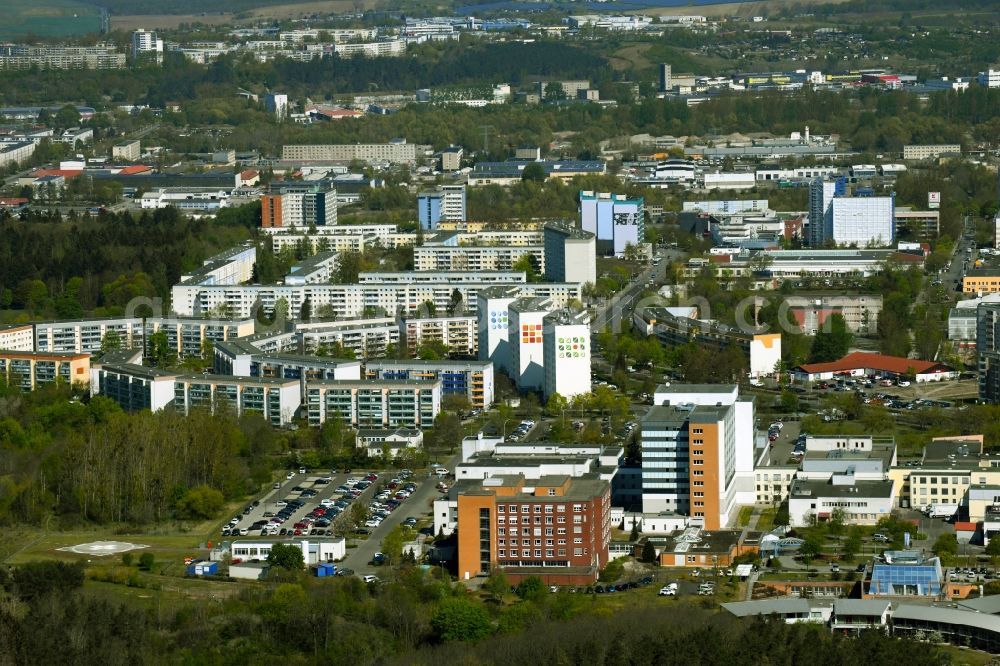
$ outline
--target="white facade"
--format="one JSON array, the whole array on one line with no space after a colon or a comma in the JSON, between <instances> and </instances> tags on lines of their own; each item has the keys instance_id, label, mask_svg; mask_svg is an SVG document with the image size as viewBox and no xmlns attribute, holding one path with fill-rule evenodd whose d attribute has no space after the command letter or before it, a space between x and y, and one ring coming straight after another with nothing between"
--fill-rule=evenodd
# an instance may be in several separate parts
<instances>
[{"instance_id":1,"label":"white facade","mask_svg":"<svg viewBox=\"0 0 1000 666\"><path fill-rule=\"evenodd\" d=\"M835 197L831 203L832 225L832 238L839 245L856 245L860 247L882 247L891 245L894 241L895 235L894 197Z\"/></svg>"},{"instance_id":2,"label":"white facade","mask_svg":"<svg viewBox=\"0 0 1000 666\"><path fill-rule=\"evenodd\" d=\"M801 527L810 525L813 518L820 520L828 520L835 511L843 511L845 523L860 525L874 525L882 518L890 515L893 507L893 481L847 481L843 483L796 480L791 483L788 502L790 526Z\"/></svg>"},{"instance_id":3,"label":"white facade","mask_svg":"<svg viewBox=\"0 0 1000 666\"><path fill-rule=\"evenodd\" d=\"M644 242L644 198L628 199L621 195L580 191L580 215L582 229L595 235L597 240L597 251L605 253L611 252L616 256L622 256L627 245L637 246Z\"/></svg>"},{"instance_id":4,"label":"white facade","mask_svg":"<svg viewBox=\"0 0 1000 666\"><path fill-rule=\"evenodd\" d=\"M543 271L547 280L558 282L574 282L595 284L597 279L596 262L596 237L592 233L563 225L547 224L544 231Z\"/></svg>"},{"instance_id":5,"label":"white facade","mask_svg":"<svg viewBox=\"0 0 1000 666\"><path fill-rule=\"evenodd\" d=\"M478 359L483 360L490 360L496 369L510 376L512 372L512 353L509 335L509 306L520 296L518 287L494 287L480 292L477 298Z\"/></svg>"},{"instance_id":6,"label":"white facade","mask_svg":"<svg viewBox=\"0 0 1000 666\"><path fill-rule=\"evenodd\" d=\"M703 187L706 189L727 189L731 190L748 189L753 189L756 185L756 178L754 172L747 172L743 173L705 173L703 176Z\"/></svg>"},{"instance_id":7,"label":"white facade","mask_svg":"<svg viewBox=\"0 0 1000 666\"><path fill-rule=\"evenodd\" d=\"M512 377L519 391L542 391L545 386L544 359L544 318L553 309L553 305L547 300L535 298L523 298L512 302L509 307L509 331L508 336L511 347L511 361Z\"/></svg>"},{"instance_id":8,"label":"white facade","mask_svg":"<svg viewBox=\"0 0 1000 666\"><path fill-rule=\"evenodd\" d=\"M18 325L0 326L0 350L11 351L21 351L30 352L35 351L34 344L34 330L32 324Z\"/></svg>"},{"instance_id":9,"label":"white facade","mask_svg":"<svg viewBox=\"0 0 1000 666\"><path fill-rule=\"evenodd\" d=\"M980 72L977 78L979 85L989 88L1000 88L1000 68L995 69L993 68L989 68L984 72Z\"/></svg>"},{"instance_id":10,"label":"white facade","mask_svg":"<svg viewBox=\"0 0 1000 666\"><path fill-rule=\"evenodd\" d=\"M387 57L400 56L404 54L406 50L406 41L401 39L372 42L334 44L334 53L342 57L362 56L365 57Z\"/></svg>"},{"instance_id":11,"label":"white facade","mask_svg":"<svg viewBox=\"0 0 1000 666\"><path fill-rule=\"evenodd\" d=\"M132 33L132 57L137 59L147 54L153 54L157 63L161 62L164 48L164 41L158 37L156 32L139 29Z\"/></svg>"},{"instance_id":12,"label":"white facade","mask_svg":"<svg viewBox=\"0 0 1000 666\"><path fill-rule=\"evenodd\" d=\"M750 342L750 365L749 372L752 377L768 376L774 373L781 360L782 349L780 332L772 334L762 334L754 335Z\"/></svg>"},{"instance_id":13,"label":"white facade","mask_svg":"<svg viewBox=\"0 0 1000 666\"><path fill-rule=\"evenodd\" d=\"M342 537L317 539L295 539L268 541L236 541L232 543L230 550L232 557L247 560L266 560L274 543L295 546L303 552L304 565L310 565L337 561L346 557L346 540Z\"/></svg>"},{"instance_id":14,"label":"white facade","mask_svg":"<svg viewBox=\"0 0 1000 666\"><path fill-rule=\"evenodd\" d=\"M289 113L289 104L287 94L269 93L264 96L264 105L266 110L274 114L279 121L285 119Z\"/></svg>"},{"instance_id":15,"label":"white facade","mask_svg":"<svg viewBox=\"0 0 1000 666\"><path fill-rule=\"evenodd\" d=\"M591 392L591 362L589 317L584 313L576 313L566 310L551 313L544 318L543 344L544 364L544 394L545 398L557 393L567 399Z\"/></svg>"}]
</instances>

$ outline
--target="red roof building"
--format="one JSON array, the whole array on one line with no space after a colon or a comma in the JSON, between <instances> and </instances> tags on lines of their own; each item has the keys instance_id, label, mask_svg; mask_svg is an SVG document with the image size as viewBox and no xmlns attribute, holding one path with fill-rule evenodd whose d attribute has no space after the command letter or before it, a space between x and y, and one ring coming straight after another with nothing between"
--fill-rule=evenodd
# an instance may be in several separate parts
<instances>
[{"instance_id":1,"label":"red roof building","mask_svg":"<svg viewBox=\"0 0 1000 666\"><path fill-rule=\"evenodd\" d=\"M863 376L873 374L883 377L895 378L912 375L917 382L934 381L957 378L958 372L939 362L890 356L865 352L853 352L836 361L821 363L803 364L793 370L793 374L798 378L805 381L811 381L819 379L830 379L836 376Z\"/></svg>"}]
</instances>

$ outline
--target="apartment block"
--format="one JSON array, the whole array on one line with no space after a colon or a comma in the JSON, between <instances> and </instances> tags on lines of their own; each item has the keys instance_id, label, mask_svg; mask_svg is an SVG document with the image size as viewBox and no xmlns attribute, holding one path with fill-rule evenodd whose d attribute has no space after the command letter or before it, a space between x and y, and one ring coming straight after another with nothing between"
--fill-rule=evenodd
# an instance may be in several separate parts
<instances>
[{"instance_id":1,"label":"apartment block","mask_svg":"<svg viewBox=\"0 0 1000 666\"><path fill-rule=\"evenodd\" d=\"M401 334L405 339L405 343L409 354L414 355L424 343L437 342L445 346L452 355L471 357L476 357L478 352L478 317L474 315L451 315L449 316L419 317L404 318L401 324Z\"/></svg>"},{"instance_id":2,"label":"apartment block","mask_svg":"<svg viewBox=\"0 0 1000 666\"><path fill-rule=\"evenodd\" d=\"M116 401L125 411L136 411L149 410L155 412L164 408L174 400L175 380L178 374L130 363L118 364L103 364L95 363L91 369L90 391L92 396L102 395Z\"/></svg>"},{"instance_id":3,"label":"apartment block","mask_svg":"<svg viewBox=\"0 0 1000 666\"><path fill-rule=\"evenodd\" d=\"M425 191L418 194L418 220L421 228L428 230L437 230L439 221L464 221L466 217L466 190L465 185L442 185L431 191Z\"/></svg>"},{"instance_id":4,"label":"apartment block","mask_svg":"<svg viewBox=\"0 0 1000 666\"><path fill-rule=\"evenodd\" d=\"M112 339L117 339L117 345L122 348L142 348L151 335L159 331L164 331L167 337L167 345L180 357L201 356L207 342L218 343L250 335L254 330L253 319L233 320L218 320L195 318L155 317L146 318L134 317L122 317L48 322L40 322L33 325L34 335L34 348L40 352L62 352L96 354Z\"/></svg>"},{"instance_id":5,"label":"apartment block","mask_svg":"<svg viewBox=\"0 0 1000 666\"><path fill-rule=\"evenodd\" d=\"M1000 402L1000 303L993 303L985 302L978 305L977 312L977 321L976 344L979 384L979 399L995 404Z\"/></svg>"},{"instance_id":6,"label":"apartment block","mask_svg":"<svg viewBox=\"0 0 1000 666\"><path fill-rule=\"evenodd\" d=\"M592 584L608 561L608 546L610 539L610 484L597 478L588 477L549 476L529 481L520 476L497 476L482 480L458 481L448 497L455 505L458 540L458 576L464 580L488 574L497 567L514 583L530 576L540 576L546 584L580 585Z\"/></svg>"},{"instance_id":7,"label":"apartment block","mask_svg":"<svg viewBox=\"0 0 1000 666\"><path fill-rule=\"evenodd\" d=\"M216 374L243 377L252 377L290 379L297 379L303 382L326 379L337 380L359 380L361 376L361 361L352 359L336 359L307 355L275 353L265 353L244 339L231 342L220 342L215 345L213 366Z\"/></svg>"},{"instance_id":8,"label":"apartment block","mask_svg":"<svg viewBox=\"0 0 1000 666\"><path fill-rule=\"evenodd\" d=\"M397 345L401 343L399 326L394 318L386 317L326 322L295 322L294 347L306 353L327 354L334 345L351 352L356 359L380 358L385 355L390 345Z\"/></svg>"},{"instance_id":9,"label":"apartment block","mask_svg":"<svg viewBox=\"0 0 1000 666\"><path fill-rule=\"evenodd\" d=\"M654 405L643 420L641 430L642 451L643 513L678 513L691 516L691 523L709 530L727 526L739 505L754 503L753 477L754 431L754 404L752 400L740 399L737 386L715 385L659 386L654 395Z\"/></svg>"},{"instance_id":10,"label":"apartment block","mask_svg":"<svg viewBox=\"0 0 1000 666\"><path fill-rule=\"evenodd\" d=\"M421 380L441 383L442 397L449 395L461 395L467 397L473 407L486 409L492 406L495 394L493 364L486 361L437 360L383 360L370 361L365 364L365 378L371 380Z\"/></svg>"},{"instance_id":11,"label":"apartment block","mask_svg":"<svg viewBox=\"0 0 1000 666\"><path fill-rule=\"evenodd\" d=\"M308 284L324 284L332 281L339 264L337 252L323 251L312 256L291 266L289 272L284 279L284 284L298 286Z\"/></svg>"},{"instance_id":12,"label":"apartment block","mask_svg":"<svg viewBox=\"0 0 1000 666\"><path fill-rule=\"evenodd\" d=\"M34 68L45 69L123 69L126 65L126 57L124 53L120 53L114 45L106 44L99 44L92 46L35 46L20 44L0 44L0 69L30 69Z\"/></svg>"},{"instance_id":13,"label":"apartment block","mask_svg":"<svg viewBox=\"0 0 1000 666\"><path fill-rule=\"evenodd\" d=\"M520 296L520 289L515 286L497 286L480 291L477 298L477 322L478 356L480 360L488 360L492 362L495 369L511 376L512 372L512 351L509 336L509 307Z\"/></svg>"},{"instance_id":14,"label":"apartment block","mask_svg":"<svg viewBox=\"0 0 1000 666\"><path fill-rule=\"evenodd\" d=\"M789 296L784 299L788 305L789 319L797 324L806 335L815 335L819 330L823 330L832 315L838 314L843 317L848 328L852 333L864 335L874 331L882 308L883 298L881 294L858 294L850 295L828 294L811 294L807 296Z\"/></svg>"},{"instance_id":15,"label":"apartment block","mask_svg":"<svg viewBox=\"0 0 1000 666\"><path fill-rule=\"evenodd\" d=\"M34 327L30 324L16 324L12 325L4 325L0 326L0 350L29 352L34 350Z\"/></svg>"},{"instance_id":16,"label":"apartment block","mask_svg":"<svg viewBox=\"0 0 1000 666\"><path fill-rule=\"evenodd\" d=\"M402 141L380 144L343 144L321 145L284 145L282 151L282 159L286 161L317 162L350 162L356 160L368 163L379 163L383 162L413 164L423 155L426 147Z\"/></svg>"},{"instance_id":17,"label":"apartment block","mask_svg":"<svg viewBox=\"0 0 1000 666\"><path fill-rule=\"evenodd\" d=\"M433 240L429 243L414 248L414 268L418 271L486 271L512 270L515 264L526 256L531 257L535 265L544 271L545 261L545 250L543 246L492 246L435 244Z\"/></svg>"},{"instance_id":18,"label":"apartment block","mask_svg":"<svg viewBox=\"0 0 1000 666\"><path fill-rule=\"evenodd\" d=\"M18 164L26 161L33 155L37 144L33 141L20 141L0 144L0 167L5 167L12 164Z\"/></svg>"},{"instance_id":19,"label":"apartment block","mask_svg":"<svg viewBox=\"0 0 1000 666\"><path fill-rule=\"evenodd\" d=\"M5 350L0 352L0 380L7 384L20 386L24 390L33 390L43 385L61 381L69 385L87 386L90 381L90 358L88 354L49 352L13 351Z\"/></svg>"},{"instance_id":20,"label":"apartment block","mask_svg":"<svg viewBox=\"0 0 1000 666\"><path fill-rule=\"evenodd\" d=\"M383 380L341 381L325 380L308 382L306 386L306 411L310 426L321 426L328 418L337 418L353 427L380 428L394 428L398 427L421 428L430 428L441 408L442 381L408 380Z\"/></svg>"},{"instance_id":21,"label":"apartment block","mask_svg":"<svg viewBox=\"0 0 1000 666\"><path fill-rule=\"evenodd\" d=\"M511 350L511 376L519 391L543 391L545 387L544 358L544 317L555 308L552 302L543 298L520 298L509 304L508 336Z\"/></svg>"},{"instance_id":22,"label":"apartment block","mask_svg":"<svg viewBox=\"0 0 1000 666\"><path fill-rule=\"evenodd\" d=\"M596 236L596 250L602 254L612 254L623 257L626 246L637 246L645 241L644 230L644 198L630 199L623 195L608 193L597 193L590 191L580 191L580 215L582 229Z\"/></svg>"},{"instance_id":23,"label":"apartment block","mask_svg":"<svg viewBox=\"0 0 1000 666\"><path fill-rule=\"evenodd\" d=\"M543 354L544 382L543 393L546 398L557 393L567 399L591 392L591 381L590 318L586 312L576 312L566 309L560 309L546 315L543 320Z\"/></svg>"},{"instance_id":24,"label":"apartment block","mask_svg":"<svg viewBox=\"0 0 1000 666\"><path fill-rule=\"evenodd\" d=\"M548 223L544 229L544 261L541 265L546 280L557 282L573 282L595 284L597 279L596 264L596 236L592 233L576 228L564 223Z\"/></svg>"},{"instance_id":25,"label":"apartment block","mask_svg":"<svg viewBox=\"0 0 1000 666\"><path fill-rule=\"evenodd\" d=\"M138 160L141 155L141 145L139 140L131 140L118 143L112 147L112 158L117 162L133 162Z\"/></svg>"},{"instance_id":26,"label":"apartment block","mask_svg":"<svg viewBox=\"0 0 1000 666\"><path fill-rule=\"evenodd\" d=\"M149 31L140 28L132 32L132 53L133 59L138 60L149 58L155 63L162 63L164 47L164 40L158 37L157 32Z\"/></svg>"},{"instance_id":27,"label":"apartment block","mask_svg":"<svg viewBox=\"0 0 1000 666\"><path fill-rule=\"evenodd\" d=\"M241 378L216 375L178 375L174 381L174 409L187 415L192 409L209 409L213 411L223 405L234 410L239 415L251 412L259 413L275 427L291 424L302 402L301 382L296 379Z\"/></svg>"},{"instance_id":28,"label":"apartment block","mask_svg":"<svg viewBox=\"0 0 1000 666\"><path fill-rule=\"evenodd\" d=\"M931 159L946 155L961 155L961 145L957 144L930 144L926 145L904 145L903 150L903 160L916 160Z\"/></svg>"},{"instance_id":29,"label":"apartment block","mask_svg":"<svg viewBox=\"0 0 1000 666\"><path fill-rule=\"evenodd\" d=\"M318 185L286 185L274 185L270 192L261 196L262 224L263 228L288 227L331 227L337 225L337 190Z\"/></svg>"}]
</instances>

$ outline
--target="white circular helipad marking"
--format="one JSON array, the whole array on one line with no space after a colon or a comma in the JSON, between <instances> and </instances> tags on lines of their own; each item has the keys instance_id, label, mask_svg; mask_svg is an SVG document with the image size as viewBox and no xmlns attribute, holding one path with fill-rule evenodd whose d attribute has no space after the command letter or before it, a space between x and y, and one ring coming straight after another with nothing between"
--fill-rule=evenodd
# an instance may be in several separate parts
<instances>
[{"instance_id":1,"label":"white circular helipad marking","mask_svg":"<svg viewBox=\"0 0 1000 666\"><path fill-rule=\"evenodd\" d=\"M58 550L80 554L84 554L102 557L110 555L149 547L146 545L115 541L97 541L95 542L81 544L60 548Z\"/></svg>"}]
</instances>

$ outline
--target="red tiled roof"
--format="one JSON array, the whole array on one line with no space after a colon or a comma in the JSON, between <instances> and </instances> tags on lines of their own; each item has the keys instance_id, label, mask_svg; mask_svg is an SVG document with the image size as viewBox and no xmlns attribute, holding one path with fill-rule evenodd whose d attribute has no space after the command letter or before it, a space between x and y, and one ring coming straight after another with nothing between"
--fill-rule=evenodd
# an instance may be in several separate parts
<instances>
[{"instance_id":1,"label":"red tiled roof","mask_svg":"<svg viewBox=\"0 0 1000 666\"><path fill-rule=\"evenodd\" d=\"M243 180L250 179L258 176L259 175L257 171L252 169L241 171L240 176Z\"/></svg>"},{"instance_id":2,"label":"red tiled roof","mask_svg":"<svg viewBox=\"0 0 1000 666\"><path fill-rule=\"evenodd\" d=\"M18 206L29 203L29 199L21 197L0 197L0 206Z\"/></svg>"},{"instance_id":3,"label":"red tiled roof","mask_svg":"<svg viewBox=\"0 0 1000 666\"><path fill-rule=\"evenodd\" d=\"M854 352L836 361L800 365L799 369L810 374L815 374L829 372L841 372L860 369L868 369L897 374L904 374L911 372L922 374L938 368L943 370L948 367L934 361L904 358L864 352Z\"/></svg>"},{"instance_id":4,"label":"red tiled roof","mask_svg":"<svg viewBox=\"0 0 1000 666\"><path fill-rule=\"evenodd\" d=\"M118 175L131 175L140 173L144 173L151 170L151 167L144 165L130 165L121 169Z\"/></svg>"},{"instance_id":5,"label":"red tiled roof","mask_svg":"<svg viewBox=\"0 0 1000 666\"><path fill-rule=\"evenodd\" d=\"M71 170L49 169L40 169L31 174L34 178L40 178L48 176L62 176L67 179L79 176L82 172L82 170Z\"/></svg>"},{"instance_id":6,"label":"red tiled roof","mask_svg":"<svg viewBox=\"0 0 1000 666\"><path fill-rule=\"evenodd\" d=\"M978 527L978 523L974 522L967 522L957 521L955 524L955 531L964 531L973 532L977 531Z\"/></svg>"}]
</instances>

